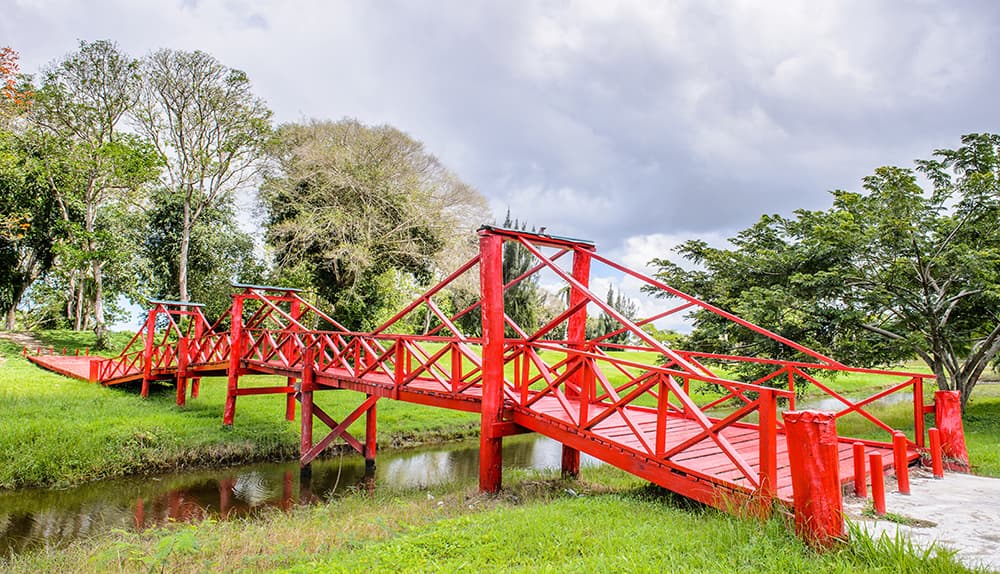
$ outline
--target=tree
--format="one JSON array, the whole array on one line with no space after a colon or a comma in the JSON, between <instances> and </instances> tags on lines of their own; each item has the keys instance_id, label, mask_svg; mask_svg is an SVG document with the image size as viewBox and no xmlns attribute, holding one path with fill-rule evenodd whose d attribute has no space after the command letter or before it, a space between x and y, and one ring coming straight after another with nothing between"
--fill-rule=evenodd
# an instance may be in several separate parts
<instances>
[{"instance_id":1,"label":"tree","mask_svg":"<svg viewBox=\"0 0 1000 574\"><path fill-rule=\"evenodd\" d=\"M619 290L616 295L613 285L609 285L608 292L606 298L606 303L622 315L630 320L635 320L638 312L637 304ZM605 335L620 330L622 327L621 323L611 317L606 313L602 313L599 320L600 327L598 332L598 336ZM607 342L621 345L628 344L630 339L630 334L626 331L608 338Z\"/></svg>"},{"instance_id":2,"label":"tree","mask_svg":"<svg viewBox=\"0 0 1000 574\"><path fill-rule=\"evenodd\" d=\"M54 195L50 191L40 157L29 143L17 134L0 129L0 211L3 215L0 221L0 309L6 317L5 326L7 330L14 330L16 309L30 286L50 268L55 258L55 248L63 232Z\"/></svg>"},{"instance_id":3,"label":"tree","mask_svg":"<svg viewBox=\"0 0 1000 574\"><path fill-rule=\"evenodd\" d=\"M19 75L18 53L9 47L1 47L0 52L0 129L6 129L12 119L22 115L30 106L32 97L31 90L25 86Z\"/></svg>"},{"instance_id":4,"label":"tree","mask_svg":"<svg viewBox=\"0 0 1000 574\"><path fill-rule=\"evenodd\" d=\"M226 67L210 55L199 51L159 50L145 59L143 67L143 80L139 101L133 114L139 129L166 160L163 185L180 197L181 210L179 242L177 249L177 292L181 301L190 301L189 266L192 236L199 221L205 213L231 202L234 193L252 183L259 176L261 152L270 134L271 111L254 95L249 78L244 72Z\"/></svg>"},{"instance_id":5,"label":"tree","mask_svg":"<svg viewBox=\"0 0 1000 574\"><path fill-rule=\"evenodd\" d=\"M533 274L505 290L504 296L504 312L509 317L528 334L536 330L542 313L543 297L538 284L538 274ZM532 268L536 262L534 256L523 245L509 240L503 244L503 281L506 285ZM526 230L527 226L516 220L511 220L509 209L502 227L517 230ZM508 325L506 329L508 338L518 336Z\"/></svg>"},{"instance_id":6,"label":"tree","mask_svg":"<svg viewBox=\"0 0 1000 574\"><path fill-rule=\"evenodd\" d=\"M266 215L266 241L273 251L280 277L287 282L316 288L317 293L335 306L335 317L350 328L367 328L376 325L388 309L404 302L399 285L428 283L452 249L466 249L471 231L482 222L486 204L482 196L451 173L419 142L391 126L366 126L353 119L336 122L317 121L281 126L271 151L274 169L266 178L259 195Z\"/></svg>"},{"instance_id":7,"label":"tree","mask_svg":"<svg viewBox=\"0 0 1000 574\"><path fill-rule=\"evenodd\" d=\"M137 196L144 184L154 178L159 167L159 157L147 143L134 135L121 133L118 128L121 120L136 102L139 79L139 62L119 51L114 43L107 41L80 42L79 50L50 66L43 74L43 84L36 94L32 112L33 123L55 140L50 149L59 149L59 154L46 154L44 158L51 190L55 195L76 252L66 257L79 263L69 283L75 292L76 328L81 329L85 321L84 300L88 280L93 282L91 299L98 344L102 343L106 329L105 306L105 275L109 262L123 256L123 246L117 233L108 224L111 213L122 206L138 202ZM56 178L60 174L75 174L70 177Z\"/></svg>"},{"instance_id":8,"label":"tree","mask_svg":"<svg viewBox=\"0 0 1000 574\"><path fill-rule=\"evenodd\" d=\"M917 355L933 370L939 388L960 391L963 409L981 374L1000 349L1000 225L1000 136L989 134L964 135L960 148L936 150L933 159L916 162L917 170L883 166L864 179L864 193L835 191L833 207L825 211L797 210L793 217L768 216L730 240L734 249L716 249L696 240L680 246L679 253L703 268L687 271L666 260L656 260L663 280L790 338L860 365L884 365ZM707 313L698 313L691 341L711 349L793 358L794 353ZM920 186L916 173L920 172L932 183L927 191Z\"/></svg>"},{"instance_id":9,"label":"tree","mask_svg":"<svg viewBox=\"0 0 1000 574\"><path fill-rule=\"evenodd\" d=\"M228 204L205 209L191 233L189 252L189 287L192 300L205 304L204 313L211 318L216 318L231 304L230 287L232 282L259 283L263 280L264 266L255 258L253 239L239 228L234 220L234 208ZM181 196L166 190L158 190L154 195L152 206L145 214L144 235L142 247L142 257L148 268L147 286L152 296L161 299L177 299L178 276L179 272L176 248L180 241L183 209Z\"/></svg>"}]
</instances>

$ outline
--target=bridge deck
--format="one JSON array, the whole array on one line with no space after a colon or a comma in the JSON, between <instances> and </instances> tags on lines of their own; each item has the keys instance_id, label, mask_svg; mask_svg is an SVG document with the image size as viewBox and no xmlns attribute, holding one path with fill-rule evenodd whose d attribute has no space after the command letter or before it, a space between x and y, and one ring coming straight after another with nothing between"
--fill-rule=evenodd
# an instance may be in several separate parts
<instances>
[{"instance_id":1,"label":"bridge deck","mask_svg":"<svg viewBox=\"0 0 1000 574\"><path fill-rule=\"evenodd\" d=\"M727 489L751 488L744 476L715 442L707 438L671 458L668 463L651 455L647 447L655 442L657 414L646 409L626 406L622 413L610 416L586 433L578 433L575 418L579 416L580 402L570 399L563 403L551 396L544 396L529 407L515 407L510 414L513 422L527 429L566 443L596 458L616 464L624 457L632 460L636 468L646 469L642 476L669 488L679 474L689 480ZM434 379L416 379L397 390L391 377L382 373L369 373L359 380L345 369L329 368L317 374L316 382L322 387L352 390L403 401L478 412L481 406L481 389L477 384L455 392L446 385ZM720 434L731 443L755 473L759 471L759 432L753 424L739 424L723 429ZM28 358L38 365L61 374L84 380L89 379L90 357L43 355ZM666 451L703 431L697 422L672 412L666 422ZM792 502L792 487L786 440L783 431L779 428L777 444L778 475L776 488L778 498L787 504ZM841 438L838 445L841 483L848 484L853 478L852 438ZM301 377L301 373L281 364L247 361L243 367L254 373ZM190 365L188 374L224 374L222 364ZM892 450L890 445L880 446L872 444L867 447L867 452L881 452L887 469L892 466ZM101 383L111 385L142 377L140 372ZM168 379L177 374L168 369L154 373L157 378ZM920 456L912 447L908 455L911 462Z\"/></svg>"}]
</instances>

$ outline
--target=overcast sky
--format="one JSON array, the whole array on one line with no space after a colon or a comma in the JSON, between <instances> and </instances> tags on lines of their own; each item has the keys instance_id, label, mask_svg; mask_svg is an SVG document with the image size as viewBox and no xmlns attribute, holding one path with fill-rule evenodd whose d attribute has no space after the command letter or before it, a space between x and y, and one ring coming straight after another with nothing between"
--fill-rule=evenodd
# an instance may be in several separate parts
<instances>
[{"instance_id":1,"label":"overcast sky","mask_svg":"<svg viewBox=\"0 0 1000 574\"><path fill-rule=\"evenodd\" d=\"M554 233L597 240L599 247L638 268L682 239L699 237L715 241L753 223L762 214L828 206L828 189L857 189L861 178L882 164L909 165L935 148L956 146L962 133L999 130L1000 3L941 1L668 2L270 1L0 0L0 43L20 51L23 71L31 72L75 49L78 40L111 39L137 57L160 47L207 50L229 66L245 70L280 122L351 116L370 124L389 123L408 132L487 197L498 219L508 207L514 216Z\"/></svg>"}]
</instances>

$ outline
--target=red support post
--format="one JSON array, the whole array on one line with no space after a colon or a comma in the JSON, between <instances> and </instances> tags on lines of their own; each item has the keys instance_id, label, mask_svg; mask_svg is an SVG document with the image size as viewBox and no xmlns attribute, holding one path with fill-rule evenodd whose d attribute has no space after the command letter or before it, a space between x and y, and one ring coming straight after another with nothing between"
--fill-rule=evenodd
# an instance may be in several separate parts
<instances>
[{"instance_id":1,"label":"red support post","mask_svg":"<svg viewBox=\"0 0 1000 574\"><path fill-rule=\"evenodd\" d=\"M202 315L199 313L196 320L195 327L195 337L197 341L196 347L200 352L195 358L195 362L202 363L208 358L204 356L204 325ZM201 377L193 377L191 383L191 399L199 397Z\"/></svg>"},{"instance_id":2,"label":"red support post","mask_svg":"<svg viewBox=\"0 0 1000 574\"><path fill-rule=\"evenodd\" d=\"M141 386L141 396L144 398L148 397L150 385L152 378L152 361L153 347L155 339L155 324L158 311L155 307L148 312L145 328L145 346L143 350L143 376Z\"/></svg>"},{"instance_id":3,"label":"red support post","mask_svg":"<svg viewBox=\"0 0 1000 574\"><path fill-rule=\"evenodd\" d=\"M223 424L227 426L232 426L234 419L241 362L243 335L243 309L244 297L240 295L234 295L231 310L231 325L230 332L231 342L229 352L227 395L224 409Z\"/></svg>"},{"instance_id":4,"label":"red support post","mask_svg":"<svg viewBox=\"0 0 1000 574\"><path fill-rule=\"evenodd\" d=\"M914 380L913 392L914 400L914 426L915 442L918 447L925 447L925 442L924 399L923 378L917 377Z\"/></svg>"},{"instance_id":5,"label":"red support post","mask_svg":"<svg viewBox=\"0 0 1000 574\"><path fill-rule=\"evenodd\" d=\"M585 349L587 313L586 305L581 305L586 298L586 292L574 286L570 288L569 308L580 305L580 309L571 314L567 323L567 339L571 349ZM588 410L582 402L591 400L593 396L594 376L585 364L581 366L573 381L580 390L579 395L567 385L567 398L581 400L580 411L581 424L585 423ZM573 252L572 277L584 287L589 287L591 259L590 251L577 247ZM561 473L565 477L575 477L579 475L580 459L580 451L564 444L562 448ZM580 361L588 360L580 357Z\"/></svg>"},{"instance_id":6,"label":"red support post","mask_svg":"<svg viewBox=\"0 0 1000 574\"><path fill-rule=\"evenodd\" d=\"M835 418L832 413L813 411L783 412L792 483L796 532L810 544L817 547L828 547L844 536L843 508L839 474L839 457Z\"/></svg>"},{"instance_id":7,"label":"red support post","mask_svg":"<svg viewBox=\"0 0 1000 574\"><path fill-rule=\"evenodd\" d=\"M295 416L296 404L294 391L286 394L286 409L285 417L287 421L294 421ZM297 355L299 351L290 338L286 346L285 354L290 364L294 364L299 357ZM296 322L302 317L301 302L296 298L290 302L290 315ZM295 377L287 377L287 383L289 387L293 387L296 381ZM290 324L289 329L294 330L295 326Z\"/></svg>"},{"instance_id":8,"label":"red support post","mask_svg":"<svg viewBox=\"0 0 1000 574\"><path fill-rule=\"evenodd\" d=\"M908 454L906 434L897 431L893 433L893 445L894 467L899 494L910 495L908 465L907 454Z\"/></svg>"},{"instance_id":9,"label":"red support post","mask_svg":"<svg viewBox=\"0 0 1000 574\"><path fill-rule=\"evenodd\" d=\"M100 360L91 359L89 363L89 382L94 383L99 382L100 366Z\"/></svg>"},{"instance_id":10,"label":"red support post","mask_svg":"<svg viewBox=\"0 0 1000 574\"><path fill-rule=\"evenodd\" d=\"M762 516L769 515L772 507L772 502L777 493L777 407L774 392L768 389L762 389L759 396L759 425L759 454L760 468L758 496L762 505Z\"/></svg>"},{"instance_id":11,"label":"red support post","mask_svg":"<svg viewBox=\"0 0 1000 574\"><path fill-rule=\"evenodd\" d=\"M939 430L943 455L948 459L948 469L964 472L969 472L969 458L964 435L964 429L962 419L960 395L958 391L947 391L937 390L935 394L935 427Z\"/></svg>"},{"instance_id":12,"label":"red support post","mask_svg":"<svg viewBox=\"0 0 1000 574\"><path fill-rule=\"evenodd\" d=\"M373 470L375 466L375 462L377 443L377 410L376 412L377 402L367 409L365 417L366 425L366 430L364 448L364 452L366 472ZM372 396L368 395L369 399Z\"/></svg>"},{"instance_id":13,"label":"red support post","mask_svg":"<svg viewBox=\"0 0 1000 574\"><path fill-rule=\"evenodd\" d=\"M176 401L177 406L184 407L185 403L187 388L187 372L189 360L189 339L186 337L180 337L177 343Z\"/></svg>"},{"instance_id":14,"label":"red support post","mask_svg":"<svg viewBox=\"0 0 1000 574\"><path fill-rule=\"evenodd\" d=\"M313 444L313 394L315 378L314 363L314 355L315 351L311 348L306 348L303 355L303 367L300 391L301 405L300 423L301 423L300 457L304 457L312 448Z\"/></svg>"},{"instance_id":15,"label":"red support post","mask_svg":"<svg viewBox=\"0 0 1000 574\"><path fill-rule=\"evenodd\" d=\"M500 420L503 403L504 366L503 358L505 341L504 336L504 317L502 251L503 237L487 232L480 232L480 285L482 297L481 311L483 340L482 349L482 385L479 489L484 492L499 492L502 480L502 436L496 429Z\"/></svg>"},{"instance_id":16,"label":"red support post","mask_svg":"<svg viewBox=\"0 0 1000 574\"><path fill-rule=\"evenodd\" d=\"M869 460L872 488L872 499L875 512L877 516L883 516L886 512L885 489L884 469L882 453L869 453Z\"/></svg>"},{"instance_id":17,"label":"red support post","mask_svg":"<svg viewBox=\"0 0 1000 574\"><path fill-rule=\"evenodd\" d=\"M866 475L865 446L862 442L854 442L853 447L854 479L854 491L856 497L863 498L867 498Z\"/></svg>"},{"instance_id":18,"label":"red support post","mask_svg":"<svg viewBox=\"0 0 1000 574\"><path fill-rule=\"evenodd\" d=\"M937 428L932 428L928 431L930 447L930 453L932 466L932 470L934 478L940 479L944 477L940 432Z\"/></svg>"}]
</instances>

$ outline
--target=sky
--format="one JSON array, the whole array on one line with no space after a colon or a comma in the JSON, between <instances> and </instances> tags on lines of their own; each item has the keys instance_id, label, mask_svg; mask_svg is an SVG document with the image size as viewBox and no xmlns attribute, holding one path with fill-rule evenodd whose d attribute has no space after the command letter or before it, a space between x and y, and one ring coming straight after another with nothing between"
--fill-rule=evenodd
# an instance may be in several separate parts
<instances>
[{"instance_id":1,"label":"sky","mask_svg":"<svg viewBox=\"0 0 1000 574\"><path fill-rule=\"evenodd\" d=\"M647 1L415 1L87 0L0 0L0 43L20 51L22 71L31 73L74 50L79 40L111 39L136 57L162 47L210 52L226 65L244 70L279 122L352 117L369 124L390 123L422 141L446 166L485 195L500 222L508 208L513 216L555 234L594 240L601 251L641 270L652 257L665 257L682 240L700 238L717 245L764 214L829 207L829 189L858 189L862 178L881 165L910 166L937 148L958 146L961 134L1000 130L997 96L1000 85L1000 3L951 1Z\"/></svg>"}]
</instances>

